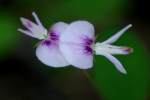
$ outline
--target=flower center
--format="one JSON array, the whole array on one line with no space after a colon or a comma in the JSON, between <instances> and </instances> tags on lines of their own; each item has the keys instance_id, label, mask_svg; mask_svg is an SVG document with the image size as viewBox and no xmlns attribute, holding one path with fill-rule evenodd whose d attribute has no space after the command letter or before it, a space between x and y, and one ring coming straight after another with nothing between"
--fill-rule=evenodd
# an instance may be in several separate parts
<instances>
[{"instance_id":1,"label":"flower center","mask_svg":"<svg viewBox=\"0 0 150 100\"><path fill-rule=\"evenodd\" d=\"M48 34L43 42L43 44L48 46L52 44L57 44L57 42L59 39L58 35L56 34L57 33L52 32L48 33Z\"/></svg>"}]
</instances>

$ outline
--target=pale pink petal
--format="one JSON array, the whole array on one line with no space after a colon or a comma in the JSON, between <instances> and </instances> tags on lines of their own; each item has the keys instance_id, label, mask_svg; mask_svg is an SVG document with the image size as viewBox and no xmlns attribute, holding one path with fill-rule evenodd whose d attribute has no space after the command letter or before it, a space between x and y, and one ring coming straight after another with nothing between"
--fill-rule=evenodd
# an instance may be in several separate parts
<instances>
[{"instance_id":1,"label":"pale pink petal","mask_svg":"<svg viewBox=\"0 0 150 100\"><path fill-rule=\"evenodd\" d=\"M69 63L74 66L81 69L87 69L92 67L93 65L93 57L90 51L89 53L88 53L83 46L76 44L72 44L72 45L64 43L63 42L60 46L60 48L64 56Z\"/></svg>"},{"instance_id":2,"label":"pale pink petal","mask_svg":"<svg viewBox=\"0 0 150 100\"><path fill-rule=\"evenodd\" d=\"M69 25L65 31L63 33L60 38L61 43L62 42L75 43L81 43L83 39L88 38L92 39L93 41L94 39L94 29L93 25L86 21L76 21L74 22L73 22L70 24Z\"/></svg>"},{"instance_id":3,"label":"pale pink petal","mask_svg":"<svg viewBox=\"0 0 150 100\"><path fill-rule=\"evenodd\" d=\"M109 61L113 63L118 71L124 74L128 74L127 73L125 69L118 59L117 59L113 56L107 53L103 53L102 55L106 57Z\"/></svg>"},{"instance_id":4,"label":"pale pink petal","mask_svg":"<svg viewBox=\"0 0 150 100\"><path fill-rule=\"evenodd\" d=\"M129 28L133 26L130 24L128 25L116 33L116 34L109 38L105 41L100 44L111 44L117 41Z\"/></svg>"},{"instance_id":5,"label":"pale pink petal","mask_svg":"<svg viewBox=\"0 0 150 100\"><path fill-rule=\"evenodd\" d=\"M46 65L53 67L62 67L70 65L69 64L65 59L61 53L57 45L53 44L52 45L50 41L49 44L46 44L42 43L37 47L36 51L36 55L39 60Z\"/></svg>"}]
</instances>

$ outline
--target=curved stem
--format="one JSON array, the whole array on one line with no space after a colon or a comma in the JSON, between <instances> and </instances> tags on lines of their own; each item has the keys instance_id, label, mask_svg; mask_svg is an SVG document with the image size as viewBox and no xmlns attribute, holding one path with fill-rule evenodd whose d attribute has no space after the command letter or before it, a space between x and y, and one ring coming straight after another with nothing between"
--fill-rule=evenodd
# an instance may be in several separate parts
<instances>
[{"instance_id":1,"label":"curved stem","mask_svg":"<svg viewBox=\"0 0 150 100\"><path fill-rule=\"evenodd\" d=\"M100 93L99 92L95 83L94 82L94 81L86 70L82 70L83 73L89 81L93 88L96 92L96 93Z\"/></svg>"}]
</instances>

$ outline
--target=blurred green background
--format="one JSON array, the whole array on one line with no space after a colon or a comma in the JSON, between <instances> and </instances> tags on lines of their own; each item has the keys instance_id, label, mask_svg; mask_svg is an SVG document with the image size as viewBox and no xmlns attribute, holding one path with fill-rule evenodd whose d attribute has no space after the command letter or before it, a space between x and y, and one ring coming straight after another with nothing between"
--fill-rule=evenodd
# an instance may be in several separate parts
<instances>
[{"instance_id":1,"label":"blurred green background","mask_svg":"<svg viewBox=\"0 0 150 100\"><path fill-rule=\"evenodd\" d=\"M149 56L150 50L150 45L149 34L150 30L149 28L150 24L148 12L149 6L146 1L130 0L42 0L0 0L0 69L0 100L85 100L83 99L90 100L150 100L150 60ZM44 65L40 62L39 62L35 56L35 50L34 45L36 44L37 40L31 38L17 31L17 28L23 27L20 21L20 17L24 16L25 17L33 20L31 14L34 10L37 13L44 25L48 28L54 23L60 21L64 21L69 23L75 20L87 20L94 24L97 36L99 35L97 41L102 41L106 39L131 22L133 24L133 28L132 28L115 43L121 45L126 45L134 48L134 52L130 55L126 56L116 56L124 65L127 70L128 74L124 75L120 74L110 62L105 58L101 56L96 56L94 63L94 67L91 69L85 71L88 73L88 77L83 71L75 68L71 66L64 68L55 69Z\"/></svg>"}]
</instances>

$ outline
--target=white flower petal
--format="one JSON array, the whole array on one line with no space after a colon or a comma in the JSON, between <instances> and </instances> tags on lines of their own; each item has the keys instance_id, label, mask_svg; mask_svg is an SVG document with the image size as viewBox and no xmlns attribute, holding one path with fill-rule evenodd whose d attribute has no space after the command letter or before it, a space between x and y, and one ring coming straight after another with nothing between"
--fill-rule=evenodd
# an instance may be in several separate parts
<instances>
[{"instance_id":1,"label":"white flower petal","mask_svg":"<svg viewBox=\"0 0 150 100\"><path fill-rule=\"evenodd\" d=\"M131 27L133 26L130 24L128 25L122 29L114 35L105 41L100 44L111 44L117 41L120 37L121 36Z\"/></svg>"},{"instance_id":2,"label":"white flower petal","mask_svg":"<svg viewBox=\"0 0 150 100\"><path fill-rule=\"evenodd\" d=\"M53 44L51 45L41 44L37 47L36 51L36 55L39 60L43 63L49 66L54 67L62 67L70 65L69 64L65 59L61 53L57 45Z\"/></svg>"},{"instance_id":3,"label":"white flower petal","mask_svg":"<svg viewBox=\"0 0 150 100\"><path fill-rule=\"evenodd\" d=\"M94 29L93 25L86 21L76 21L74 22L73 22L67 27L63 33L60 38L60 49L62 52L67 61L72 65L78 68L83 69L87 69L92 67L93 65L93 56L92 54L87 52L85 49L86 45L92 43L92 41L94 38Z\"/></svg>"},{"instance_id":4,"label":"white flower petal","mask_svg":"<svg viewBox=\"0 0 150 100\"><path fill-rule=\"evenodd\" d=\"M68 26L68 24L63 22L58 22L53 25L52 26L50 29L50 31L57 33L58 35L63 33Z\"/></svg>"},{"instance_id":5,"label":"white flower petal","mask_svg":"<svg viewBox=\"0 0 150 100\"><path fill-rule=\"evenodd\" d=\"M85 49L81 46L77 44L69 45L71 44L62 43L60 46L60 50L61 50L64 56L69 63L74 66L81 69L87 69L92 67L93 65L93 58L92 54L88 54L82 49Z\"/></svg>"},{"instance_id":6,"label":"white flower petal","mask_svg":"<svg viewBox=\"0 0 150 100\"><path fill-rule=\"evenodd\" d=\"M118 59L117 59L113 56L107 53L102 53L102 55L106 57L109 61L113 63L118 71L124 74L128 74L127 73L125 69Z\"/></svg>"},{"instance_id":7,"label":"white flower petal","mask_svg":"<svg viewBox=\"0 0 150 100\"><path fill-rule=\"evenodd\" d=\"M69 64L65 59L59 49L59 44L58 42L60 35L65 30L68 25L67 24L62 22L59 22L53 25L52 26L50 30L50 32L53 32L51 33L50 34L50 40L48 40L49 42L48 44L44 44L44 41L48 41L46 40L44 40L41 45L38 46L36 50L36 55L40 61L49 66L54 67L61 67L68 66Z\"/></svg>"},{"instance_id":8,"label":"white flower petal","mask_svg":"<svg viewBox=\"0 0 150 100\"><path fill-rule=\"evenodd\" d=\"M72 22L63 33L60 39L61 41L61 42L76 43L80 43L82 38L87 37L93 39L94 39L94 29L93 25L86 21L74 21L76 22Z\"/></svg>"}]
</instances>

